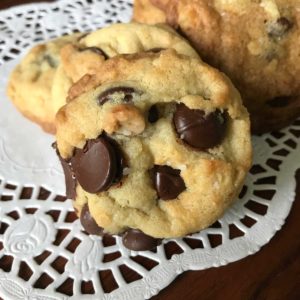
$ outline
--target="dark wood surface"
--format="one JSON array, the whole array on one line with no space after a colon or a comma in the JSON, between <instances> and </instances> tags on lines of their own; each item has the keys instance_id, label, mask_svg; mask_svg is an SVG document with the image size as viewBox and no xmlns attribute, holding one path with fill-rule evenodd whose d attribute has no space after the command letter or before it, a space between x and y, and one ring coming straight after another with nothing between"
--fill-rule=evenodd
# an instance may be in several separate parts
<instances>
[{"instance_id":1,"label":"dark wood surface","mask_svg":"<svg viewBox=\"0 0 300 300\"><path fill-rule=\"evenodd\" d=\"M187 272L180 276L168 287L152 299L161 300L186 299L192 300L195 299L226 299L249 299L292 300L300 299L300 170L296 175L297 183L296 199L291 212L285 224L280 232L264 247L257 253L242 260L220 268L213 268L208 270L202 271ZM40 2L40 0L33 1L27 0L0 0L0 9L8 8L15 5L27 3ZM52 1L43 1L46 2L54 2Z\"/></svg>"},{"instance_id":2,"label":"dark wood surface","mask_svg":"<svg viewBox=\"0 0 300 300\"><path fill-rule=\"evenodd\" d=\"M22 4L30 3L47 2L56 2L52 0L0 0L0 9L5 9L14 6Z\"/></svg>"}]
</instances>

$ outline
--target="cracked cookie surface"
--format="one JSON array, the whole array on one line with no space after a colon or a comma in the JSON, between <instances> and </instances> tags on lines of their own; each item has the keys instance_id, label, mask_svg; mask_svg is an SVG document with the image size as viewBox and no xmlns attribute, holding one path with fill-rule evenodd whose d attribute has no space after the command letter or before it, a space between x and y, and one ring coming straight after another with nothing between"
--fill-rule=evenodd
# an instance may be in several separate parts
<instances>
[{"instance_id":1,"label":"cracked cookie surface","mask_svg":"<svg viewBox=\"0 0 300 300\"><path fill-rule=\"evenodd\" d=\"M58 111L57 118L57 150L65 168L68 196L74 198L74 205L79 214L87 231L100 234L104 232L114 234L124 233L123 240L126 245L134 243L144 234L140 240L146 240L148 246L156 243L150 237L160 238L177 237L198 231L210 225L223 214L225 209L231 204L239 192L251 163L250 125L247 111L243 106L240 96L227 77L198 59L178 54L174 49L118 56L105 61L101 67L101 72L84 77L71 88L71 101ZM145 249L140 245L134 244L133 249Z\"/></svg>"}]
</instances>

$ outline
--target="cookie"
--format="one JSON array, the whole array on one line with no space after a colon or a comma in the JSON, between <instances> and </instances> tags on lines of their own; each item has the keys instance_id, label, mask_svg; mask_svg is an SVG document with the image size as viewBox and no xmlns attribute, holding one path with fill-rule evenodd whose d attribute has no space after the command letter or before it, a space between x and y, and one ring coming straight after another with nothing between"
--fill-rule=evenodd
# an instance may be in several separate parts
<instances>
[{"instance_id":1,"label":"cookie","mask_svg":"<svg viewBox=\"0 0 300 300\"><path fill-rule=\"evenodd\" d=\"M58 67L60 63L60 51L62 47L69 43L76 41L82 34L75 34L68 36L64 36L46 43L35 46L29 52L23 59L19 65L15 68L10 77L7 92L8 96L13 102L16 107L24 116L41 125L44 130L48 132L55 133L55 127L54 123L56 111L62 106L57 99L52 96L53 81Z\"/></svg>"},{"instance_id":2,"label":"cookie","mask_svg":"<svg viewBox=\"0 0 300 300\"><path fill-rule=\"evenodd\" d=\"M134 20L150 23L160 22L164 19L188 38L204 60L215 67L219 68L229 76L241 93L245 105L249 110L252 123L252 129L255 134L279 129L289 124L300 115L300 69L299 65L300 57L300 3L296 0L263 0L257 1L251 0L245 1L235 0L231 1L219 0L210 1L206 0L189 1L185 0L136 0ZM156 11L152 18L152 11Z\"/></svg>"},{"instance_id":3,"label":"cookie","mask_svg":"<svg viewBox=\"0 0 300 300\"><path fill-rule=\"evenodd\" d=\"M167 23L166 16L166 15L162 9L161 10L158 2L158 6L156 6L150 1L152 0L135 0L134 2L133 15L133 20L136 20L141 23L150 24Z\"/></svg>"},{"instance_id":4,"label":"cookie","mask_svg":"<svg viewBox=\"0 0 300 300\"><path fill-rule=\"evenodd\" d=\"M55 82L53 91L55 99L61 99L60 102L64 102L68 94L68 90L72 84L76 82L83 76L87 74L93 74L99 71L104 61L119 54L130 54L148 51L154 52L166 48L173 48L179 53L193 57L199 57L195 50L189 45L187 41L180 36L170 27L166 25L159 25L153 26L134 23L129 24L115 24L91 33L81 38L79 45L70 44L65 46L61 52L61 64L56 74L54 82Z\"/></svg>"},{"instance_id":5,"label":"cookie","mask_svg":"<svg viewBox=\"0 0 300 300\"><path fill-rule=\"evenodd\" d=\"M146 250L156 245L163 238L183 236L201 230L216 221L236 197L240 190L251 163L250 123L247 111L243 106L240 96L227 77L198 59L179 54L173 49L117 56L104 62L99 72L85 76L70 89L70 102L59 110L56 118L57 126L57 150L64 167L67 186L67 196L74 199L74 205L80 216L85 229L92 234L122 234L125 247L136 250Z\"/></svg>"},{"instance_id":6,"label":"cookie","mask_svg":"<svg viewBox=\"0 0 300 300\"><path fill-rule=\"evenodd\" d=\"M85 35L79 34L73 36L61 38L33 48L30 52L12 74L8 88L8 94L18 108L25 116L38 123L48 132L55 133L55 126L54 121L57 110L65 104L69 88L85 74L93 74L98 71L104 61L116 55L124 53L134 53L146 51L156 51L162 48L174 48L180 53L194 57L198 57L196 51L180 36L170 27L166 25L153 26L138 24L116 24Z\"/></svg>"}]
</instances>

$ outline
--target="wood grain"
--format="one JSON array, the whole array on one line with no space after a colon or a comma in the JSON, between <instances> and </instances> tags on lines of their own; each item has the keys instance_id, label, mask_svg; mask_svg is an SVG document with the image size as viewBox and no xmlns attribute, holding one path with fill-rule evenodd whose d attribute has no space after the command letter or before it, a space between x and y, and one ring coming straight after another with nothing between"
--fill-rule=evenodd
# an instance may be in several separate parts
<instances>
[{"instance_id":1,"label":"wood grain","mask_svg":"<svg viewBox=\"0 0 300 300\"><path fill-rule=\"evenodd\" d=\"M22 4L32 3L43 2L56 2L52 0L20 0L0 0L0 9L5 9L14 6Z\"/></svg>"},{"instance_id":2,"label":"wood grain","mask_svg":"<svg viewBox=\"0 0 300 300\"><path fill-rule=\"evenodd\" d=\"M248 299L292 300L296 300L300 299L300 193L300 169L297 173L297 194L295 202L291 212L285 224L280 232L264 247L257 254L248 257L242 260L220 268L214 268L203 271L187 272L177 278L172 284L153 299L158 300L189 299L189 300L198 299L227 299ZM26 0L0 0L0 9L2 9L16 5L26 3L41 2L38 0L34 1ZM11 258L7 257L5 261L0 261L0 267L7 269ZM68 282L66 286L70 286L73 284Z\"/></svg>"}]
</instances>

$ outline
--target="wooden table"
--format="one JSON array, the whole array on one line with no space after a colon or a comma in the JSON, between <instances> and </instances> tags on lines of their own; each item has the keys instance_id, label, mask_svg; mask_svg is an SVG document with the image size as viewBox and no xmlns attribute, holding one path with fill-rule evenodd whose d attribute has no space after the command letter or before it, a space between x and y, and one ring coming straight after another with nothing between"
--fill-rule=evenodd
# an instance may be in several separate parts
<instances>
[{"instance_id":1,"label":"wooden table","mask_svg":"<svg viewBox=\"0 0 300 300\"><path fill-rule=\"evenodd\" d=\"M184 299L188 300L209 299L243 299L292 300L300 299L300 168L297 173L297 196L292 210L285 224L280 232L275 235L271 242L261 249L257 254L248 257L238 262L233 263L224 267L202 271L187 272L180 276L168 287L152 299L159 300L163 300ZM0 0L0 9L2 9L19 4L37 2L41 0ZM49 0L43 2L54 2Z\"/></svg>"}]
</instances>

